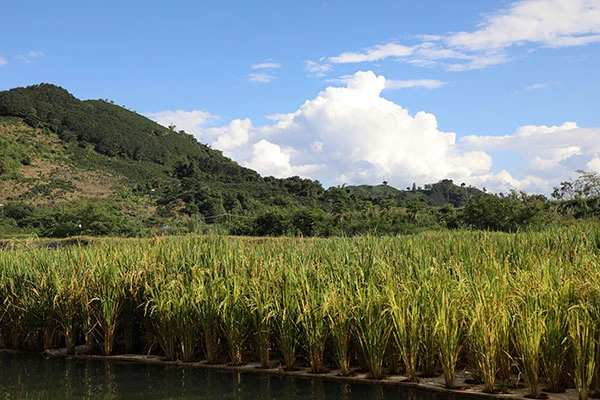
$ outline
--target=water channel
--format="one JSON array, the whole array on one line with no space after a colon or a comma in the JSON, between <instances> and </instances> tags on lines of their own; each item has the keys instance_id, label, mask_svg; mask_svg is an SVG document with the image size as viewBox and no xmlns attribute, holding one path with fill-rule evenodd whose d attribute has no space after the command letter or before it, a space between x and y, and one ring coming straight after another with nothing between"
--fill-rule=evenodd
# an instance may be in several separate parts
<instances>
[{"instance_id":1,"label":"water channel","mask_svg":"<svg viewBox=\"0 0 600 400\"><path fill-rule=\"evenodd\" d=\"M46 358L41 356L0 352L0 399L210 399L235 399L239 400L256 399L349 399L440 400L444 399L461 400L459 396L396 386L364 383L348 383L317 378L306 378L255 372L229 371L191 367L180 367L78 358Z\"/></svg>"}]
</instances>

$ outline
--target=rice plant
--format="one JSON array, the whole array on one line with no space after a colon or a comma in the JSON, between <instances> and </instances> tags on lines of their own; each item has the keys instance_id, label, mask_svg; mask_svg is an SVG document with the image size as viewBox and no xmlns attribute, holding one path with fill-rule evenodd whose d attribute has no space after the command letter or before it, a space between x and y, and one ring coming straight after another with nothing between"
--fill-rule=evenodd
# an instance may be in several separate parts
<instances>
[{"instance_id":1,"label":"rice plant","mask_svg":"<svg viewBox=\"0 0 600 400\"><path fill-rule=\"evenodd\" d=\"M475 364L476 370L483 380L486 392L493 393L496 379L496 374L499 369L499 360L502 353L509 350L503 347L503 337L508 325L508 319L505 305L501 302L489 291L493 290L488 286L474 290L474 295L473 302L470 306L470 317L471 321L469 331L469 350L472 354Z\"/></svg>"},{"instance_id":2,"label":"rice plant","mask_svg":"<svg viewBox=\"0 0 600 400\"><path fill-rule=\"evenodd\" d=\"M326 293L325 304L325 313L328 319L329 325L328 327L331 334L335 359L340 370L341 375L345 376L350 373L350 366L349 351L352 329L354 323L353 314L355 313L354 304L354 297L345 283L341 283L339 287L333 287Z\"/></svg>"},{"instance_id":3,"label":"rice plant","mask_svg":"<svg viewBox=\"0 0 600 400\"><path fill-rule=\"evenodd\" d=\"M541 394L541 389L539 380L540 372L540 364L541 360L540 356L542 339L546 328L546 312L541 308L538 297L530 293L524 294L523 298L517 300L516 313L514 316L514 342L519 355L524 374L525 380L528 386L530 396L537 399Z\"/></svg>"},{"instance_id":4,"label":"rice plant","mask_svg":"<svg viewBox=\"0 0 600 400\"><path fill-rule=\"evenodd\" d=\"M287 370L301 366L296 360L305 359L314 373L326 371L332 358L342 374L348 374L355 360L375 379L383 377L384 366L396 370L402 366L407 379L415 380L419 374L442 373L448 387L455 385L456 366L460 358L489 392L516 381L510 367L518 364L533 396L540 391L539 377L543 375L548 391L558 391L573 379L583 399L588 396L600 355L598 317L600 306L600 254L598 247L600 225L589 223L557 228L551 231L508 234L485 232L435 232L410 236L313 239L291 238L230 238L218 236L194 236L141 239L92 239L87 246L47 250L30 241L15 244L0 252L0 346L30 351L65 346L71 355L78 344L86 343L89 352L105 354L136 351L189 361L228 362L258 361L266 369L275 353Z\"/></svg>"},{"instance_id":5,"label":"rice plant","mask_svg":"<svg viewBox=\"0 0 600 400\"><path fill-rule=\"evenodd\" d=\"M224 299L220 302L219 316L228 346L231 365L243 365L243 360L245 343L249 333L248 329L250 321L244 283L240 277L234 276L229 278L225 283L225 288Z\"/></svg>"},{"instance_id":6,"label":"rice plant","mask_svg":"<svg viewBox=\"0 0 600 400\"><path fill-rule=\"evenodd\" d=\"M73 270L61 271L63 273L55 272L53 278L55 290L56 288L53 304L53 310L60 324L67 352L70 355L75 354L75 349L80 331L83 314L83 304L82 299L86 289L81 280L78 271L74 268Z\"/></svg>"},{"instance_id":7,"label":"rice plant","mask_svg":"<svg viewBox=\"0 0 600 400\"><path fill-rule=\"evenodd\" d=\"M273 297L273 292L272 281L268 279L260 279L260 277L254 277L248 283L248 306L256 350L261 368L270 368L271 339L273 328L273 320L275 313L275 300Z\"/></svg>"},{"instance_id":8,"label":"rice plant","mask_svg":"<svg viewBox=\"0 0 600 400\"><path fill-rule=\"evenodd\" d=\"M325 348L329 333L328 328L326 312L324 304L325 289L324 282L319 281L315 275L310 276L308 271L303 271L305 272L299 279L298 284L297 295L299 299L299 317L298 319L307 353L311 371L317 373L324 371L324 358Z\"/></svg>"},{"instance_id":9,"label":"rice plant","mask_svg":"<svg viewBox=\"0 0 600 400\"><path fill-rule=\"evenodd\" d=\"M383 363L385 359L389 339L392 329L392 323L390 320L389 309L385 294L374 283L370 282L355 289L356 300L356 307L354 308L353 321L357 339L365 364L367 365L369 378L377 380L383 378Z\"/></svg>"},{"instance_id":10,"label":"rice plant","mask_svg":"<svg viewBox=\"0 0 600 400\"><path fill-rule=\"evenodd\" d=\"M196 302L198 309L198 322L202 332L204 353L206 359L209 364L213 364L217 363L221 340L220 315L220 305L222 304L225 291L221 277L216 276L209 270L203 270L198 273L192 285L192 289L197 298Z\"/></svg>"},{"instance_id":11,"label":"rice plant","mask_svg":"<svg viewBox=\"0 0 600 400\"><path fill-rule=\"evenodd\" d=\"M151 319L155 331L156 339L162 350L166 360L177 360L178 340L177 336L178 332L177 326L178 311L177 296L180 291L180 283L174 279L172 281L157 283L152 287L148 288L149 298L147 306L147 314Z\"/></svg>"},{"instance_id":12,"label":"rice plant","mask_svg":"<svg viewBox=\"0 0 600 400\"><path fill-rule=\"evenodd\" d=\"M574 364L573 378L578 394L580 400L587 400L589 396L589 392L596 368L596 360L595 356L597 340L597 330L595 326L595 321L589 309L583 304L578 304L570 309L568 315L569 327L568 331Z\"/></svg>"},{"instance_id":13,"label":"rice plant","mask_svg":"<svg viewBox=\"0 0 600 400\"><path fill-rule=\"evenodd\" d=\"M464 336L464 328L465 324L461 312L461 303L455 291L443 291L437 296L435 306L435 336L437 340L437 347L438 351L446 388L455 388L455 373L458 360L462 347L462 343Z\"/></svg>"},{"instance_id":14,"label":"rice plant","mask_svg":"<svg viewBox=\"0 0 600 400\"><path fill-rule=\"evenodd\" d=\"M411 282L403 284L392 284L388 290L389 310L393 326L393 337L405 368L405 373L407 381L417 381L417 376L418 356L420 351L421 337L420 339L422 302L423 298L420 294L421 290L417 283Z\"/></svg>"},{"instance_id":15,"label":"rice plant","mask_svg":"<svg viewBox=\"0 0 600 400\"><path fill-rule=\"evenodd\" d=\"M88 282L94 279L94 283L89 283L92 287L91 295L95 297L86 301L92 309L92 317L97 324L100 330L102 338L102 343L101 348L104 355L112 355L117 329L120 323L124 299L124 290L123 271L116 269L116 265L108 263L93 271L95 275L89 276Z\"/></svg>"},{"instance_id":16,"label":"rice plant","mask_svg":"<svg viewBox=\"0 0 600 400\"><path fill-rule=\"evenodd\" d=\"M283 359L285 369L289 371L293 370L300 338L299 319L300 321L300 305L296 291L295 284L291 277L283 273L276 282L276 298L274 306L274 329L279 351Z\"/></svg>"}]
</instances>

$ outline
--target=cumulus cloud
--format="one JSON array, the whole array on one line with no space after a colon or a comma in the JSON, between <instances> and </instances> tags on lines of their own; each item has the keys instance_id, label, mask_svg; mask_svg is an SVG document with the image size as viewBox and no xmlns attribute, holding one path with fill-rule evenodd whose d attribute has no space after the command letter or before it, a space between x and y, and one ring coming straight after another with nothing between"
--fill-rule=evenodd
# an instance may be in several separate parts
<instances>
[{"instance_id":1,"label":"cumulus cloud","mask_svg":"<svg viewBox=\"0 0 600 400\"><path fill-rule=\"evenodd\" d=\"M335 56L323 58L320 63L311 62L313 67L327 65L326 69L316 76L323 76L332 69L332 64L340 64L364 62L376 62L391 58L422 67L439 66L449 71L464 71L484 68L509 62L515 58L515 54L519 49L527 51L539 47L563 47L582 46L600 41L600 2L596 0L516 0L507 6L490 14L472 31L464 31L442 35L420 35L412 38L416 43L408 45L395 42L380 44L358 51L348 51Z\"/></svg>"},{"instance_id":2,"label":"cumulus cloud","mask_svg":"<svg viewBox=\"0 0 600 400\"><path fill-rule=\"evenodd\" d=\"M203 133L204 138L214 147L223 150L224 154L229 156L233 150L245 145L248 143L250 131L252 124L249 119L239 120L241 119L235 119L229 123L229 125L225 127L218 127L199 130Z\"/></svg>"},{"instance_id":3,"label":"cumulus cloud","mask_svg":"<svg viewBox=\"0 0 600 400\"><path fill-rule=\"evenodd\" d=\"M477 151L458 152L455 147L455 133L438 131L436 117L423 111L411 116L406 109L380 96L386 85L386 79L371 72L357 72L345 87L329 87L313 99L305 102L296 112L282 116L271 126L262 128L262 134L269 134L269 142L288 146L289 167L300 167L305 171L314 171L312 177L322 179L334 184L349 183L376 183L387 177L402 185L415 180L426 182L453 176L457 179L488 171L491 165L491 158L483 152Z\"/></svg>"},{"instance_id":4,"label":"cumulus cloud","mask_svg":"<svg viewBox=\"0 0 600 400\"><path fill-rule=\"evenodd\" d=\"M43 52L39 51L32 50L25 54L21 54L16 56L16 59L20 60L24 62L29 63L33 62L33 59L44 56L45 55Z\"/></svg>"},{"instance_id":5,"label":"cumulus cloud","mask_svg":"<svg viewBox=\"0 0 600 400\"><path fill-rule=\"evenodd\" d=\"M532 125L520 127L513 134L500 136L464 136L459 143L459 148L466 150L476 149L488 152L509 151L519 154L525 163L525 169L528 174L525 180L515 187L519 188L548 193L552 187L562 180L568 179L576 169L594 169L600 166L598 158L600 151L600 128L581 128L574 122L566 122L561 125L550 126L542 125L538 126Z\"/></svg>"},{"instance_id":6,"label":"cumulus cloud","mask_svg":"<svg viewBox=\"0 0 600 400\"><path fill-rule=\"evenodd\" d=\"M272 124L255 128L249 120L234 120L226 127L200 129L196 131L200 140L227 151L235 160L265 175L283 176L298 175L322 180L326 184L359 183L376 183L386 179L401 186L414 181L428 182L450 177L464 180L475 174L487 174L492 161L488 155L479 150L459 152L456 148L456 135L451 132L443 132L438 129L435 116L424 111L411 116L407 110L380 96L386 85L386 79L371 72L357 72L345 87L329 87L312 99L308 100L293 113L270 116Z\"/></svg>"},{"instance_id":7,"label":"cumulus cloud","mask_svg":"<svg viewBox=\"0 0 600 400\"><path fill-rule=\"evenodd\" d=\"M263 175L282 177L297 175L320 180L325 186L340 184L376 184L385 180L397 187L404 187L416 181L420 184L431 183L447 178L485 188L492 192L506 192L513 189L549 194L557 183L570 177L575 169L600 169L600 128L582 128L572 121L555 126L531 125L521 127L511 134L499 136L466 136L459 140L454 132L440 131L435 115L422 111L412 114L399 105L382 97L382 91L389 85L386 79L371 72L359 71L346 81L343 87L329 87L305 102L295 112L267 116L271 123L257 127L248 119L235 119L225 126L210 126L216 117L202 111L154 113L146 115L180 126L189 125L189 129L201 142L210 144L243 165L256 170ZM512 168L510 173L495 161L496 154L508 152L522 158L524 167L519 171Z\"/></svg>"},{"instance_id":8,"label":"cumulus cloud","mask_svg":"<svg viewBox=\"0 0 600 400\"><path fill-rule=\"evenodd\" d=\"M600 173L600 154L594 154L594 155L590 161L586 164L587 168L587 170L595 172Z\"/></svg>"},{"instance_id":9,"label":"cumulus cloud","mask_svg":"<svg viewBox=\"0 0 600 400\"><path fill-rule=\"evenodd\" d=\"M4 58L0 57L0 67L6 65L7 63L7 62Z\"/></svg>"},{"instance_id":10,"label":"cumulus cloud","mask_svg":"<svg viewBox=\"0 0 600 400\"><path fill-rule=\"evenodd\" d=\"M252 158L244 164L266 175L282 177L291 175L292 171L292 168L290 164L290 149L284 150L278 145L263 139L252 145Z\"/></svg>"},{"instance_id":11,"label":"cumulus cloud","mask_svg":"<svg viewBox=\"0 0 600 400\"><path fill-rule=\"evenodd\" d=\"M166 126L175 125L177 130L183 130L189 133L192 133L200 131L208 124L216 121L218 117L208 112L196 110L190 111L176 110L178 111L166 111L145 113L144 115L154 120L161 125Z\"/></svg>"}]
</instances>

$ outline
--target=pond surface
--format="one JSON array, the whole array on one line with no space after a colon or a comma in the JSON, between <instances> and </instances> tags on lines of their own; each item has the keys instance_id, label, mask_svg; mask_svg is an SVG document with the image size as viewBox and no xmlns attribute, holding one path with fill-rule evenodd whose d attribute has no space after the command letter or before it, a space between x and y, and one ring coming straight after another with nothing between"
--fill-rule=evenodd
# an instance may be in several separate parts
<instances>
[{"instance_id":1,"label":"pond surface","mask_svg":"<svg viewBox=\"0 0 600 400\"><path fill-rule=\"evenodd\" d=\"M388 385L345 383L317 378L305 378L250 372L225 371L212 369L141 364L113 361L60 358L47 358L40 356L0 352L0 399L201 399L343 399L440 400L444 399L461 400L457 396Z\"/></svg>"}]
</instances>

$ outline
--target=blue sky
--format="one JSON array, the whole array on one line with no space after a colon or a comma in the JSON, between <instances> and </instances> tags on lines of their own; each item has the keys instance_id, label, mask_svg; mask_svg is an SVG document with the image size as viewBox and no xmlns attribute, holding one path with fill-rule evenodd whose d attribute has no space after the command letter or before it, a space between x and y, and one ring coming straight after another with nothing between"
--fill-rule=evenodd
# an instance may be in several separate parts
<instances>
[{"instance_id":1,"label":"blue sky","mask_svg":"<svg viewBox=\"0 0 600 400\"><path fill-rule=\"evenodd\" d=\"M577 176L576 169L600 172L600 80L597 71L600 60L600 0L470 0L372 1L332 0L274 1L24 1L4 3L0 19L0 90L46 82L60 85L81 99L108 99L167 125L171 123L261 174L281 177L296 175L320 180L325 186L347 184L380 184L384 179L399 188L430 183L446 178L495 191L524 190L530 193L550 193L562 180Z\"/></svg>"}]
</instances>

